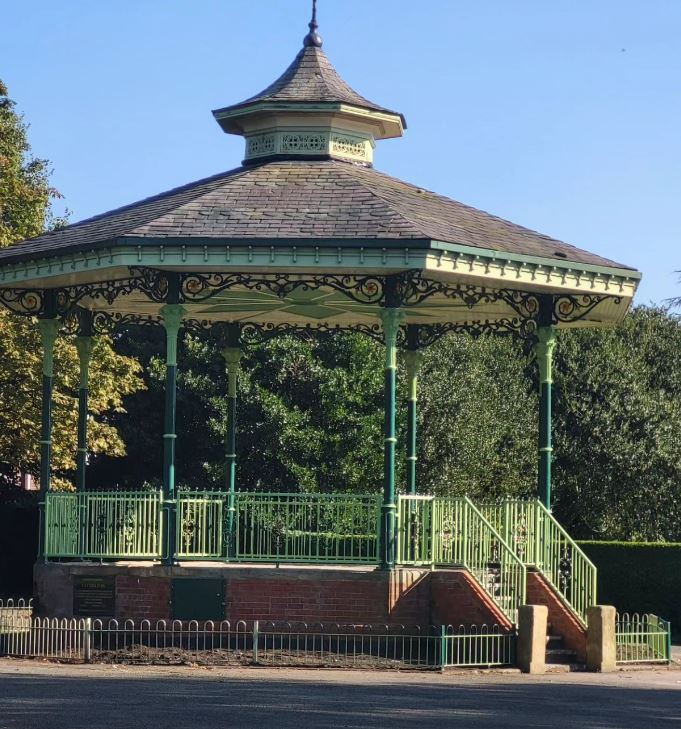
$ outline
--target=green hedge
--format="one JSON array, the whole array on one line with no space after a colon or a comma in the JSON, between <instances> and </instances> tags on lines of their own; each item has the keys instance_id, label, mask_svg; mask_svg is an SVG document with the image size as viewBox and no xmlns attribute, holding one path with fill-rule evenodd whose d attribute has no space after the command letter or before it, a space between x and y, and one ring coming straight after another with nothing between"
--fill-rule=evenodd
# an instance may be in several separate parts
<instances>
[{"instance_id":1,"label":"green hedge","mask_svg":"<svg viewBox=\"0 0 681 729\"><path fill-rule=\"evenodd\" d=\"M15 597L30 597L32 593L32 570L36 560L38 544L38 514L37 505L0 504L0 598Z\"/></svg>"},{"instance_id":2,"label":"green hedge","mask_svg":"<svg viewBox=\"0 0 681 729\"><path fill-rule=\"evenodd\" d=\"M598 569L598 603L614 605L620 612L652 613L671 621L674 635L681 636L681 543L648 543L580 541L579 544Z\"/></svg>"}]
</instances>

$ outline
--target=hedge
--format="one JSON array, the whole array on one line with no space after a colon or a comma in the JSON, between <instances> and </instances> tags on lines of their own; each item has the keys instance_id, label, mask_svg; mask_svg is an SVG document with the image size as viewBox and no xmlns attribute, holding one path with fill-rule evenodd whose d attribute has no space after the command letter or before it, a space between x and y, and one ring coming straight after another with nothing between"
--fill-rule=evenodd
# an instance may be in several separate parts
<instances>
[{"instance_id":1,"label":"hedge","mask_svg":"<svg viewBox=\"0 0 681 729\"><path fill-rule=\"evenodd\" d=\"M0 598L15 597L30 597L32 593L32 573L37 554L38 542L38 511L36 505L0 504Z\"/></svg>"},{"instance_id":2,"label":"hedge","mask_svg":"<svg viewBox=\"0 0 681 729\"><path fill-rule=\"evenodd\" d=\"M672 631L677 637L681 637L681 543L648 543L580 541L579 544L598 569L598 603L613 605L621 612L653 613L672 622Z\"/></svg>"}]
</instances>

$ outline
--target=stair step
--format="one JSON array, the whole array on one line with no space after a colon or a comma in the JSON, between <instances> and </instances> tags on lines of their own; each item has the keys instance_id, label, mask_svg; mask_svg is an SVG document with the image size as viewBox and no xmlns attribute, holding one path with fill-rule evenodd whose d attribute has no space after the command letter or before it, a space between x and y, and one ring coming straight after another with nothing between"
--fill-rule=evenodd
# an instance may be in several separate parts
<instances>
[{"instance_id":1,"label":"stair step","mask_svg":"<svg viewBox=\"0 0 681 729\"><path fill-rule=\"evenodd\" d=\"M564 639L562 635L551 634L546 636L546 643L547 649L561 649L565 648Z\"/></svg>"},{"instance_id":2,"label":"stair step","mask_svg":"<svg viewBox=\"0 0 681 729\"><path fill-rule=\"evenodd\" d=\"M576 651L564 648L551 648L546 650L546 663L553 665L568 665L576 663Z\"/></svg>"}]
</instances>

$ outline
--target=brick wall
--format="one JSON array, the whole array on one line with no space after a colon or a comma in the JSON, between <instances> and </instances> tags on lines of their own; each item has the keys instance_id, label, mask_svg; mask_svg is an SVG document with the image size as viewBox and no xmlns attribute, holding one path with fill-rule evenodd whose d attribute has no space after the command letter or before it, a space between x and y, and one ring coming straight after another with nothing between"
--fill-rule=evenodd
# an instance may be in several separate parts
<instances>
[{"instance_id":1,"label":"brick wall","mask_svg":"<svg viewBox=\"0 0 681 729\"><path fill-rule=\"evenodd\" d=\"M158 577L117 575L115 583L116 595L116 617L139 620L147 618L152 619L167 619L171 618L170 605L170 580L165 577Z\"/></svg>"},{"instance_id":2,"label":"brick wall","mask_svg":"<svg viewBox=\"0 0 681 729\"><path fill-rule=\"evenodd\" d=\"M586 630L572 613L564 604L539 572L527 572L527 604L544 605L548 607L548 621L551 625L554 632L563 636L566 647L575 651L580 661L586 661Z\"/></svg>"},{"instance_id":3,"label":"brick wall","mask_svg":"<svg viewBox=\"0 0 681 729\"><path fill-rule=\"evenodd\" d=\"M464 570L439 570L432 573L430 582L431 602L431 623L457 626L462 625L484 624L491 625L497 624L501 627L510 628L511 624L488 596L479 586L468 572Z\"/></svg>"},{"instance_id":4,"label":"brick wall","mask_svg":"<svg viewBox=\"0 0 681 729\"><path fill-rule=\"evenodd\" d=\"M365 569L297 567L276 568L228 565L166 567L159 565L90 565L65 563L35 565L36 596L46 608L42 612L51 616L67 617L72 614L73 577L77 576L114 575L116 582L116 617L120 619L168 619L172 617L171 584L173 577L225 579L225 618L231 621L245 620L298 621L302 622L417 625L425 627L436 624L507 624L502 615L465 570L436 570L405 568L389 572Z\"/></svg>"}]
</instances>

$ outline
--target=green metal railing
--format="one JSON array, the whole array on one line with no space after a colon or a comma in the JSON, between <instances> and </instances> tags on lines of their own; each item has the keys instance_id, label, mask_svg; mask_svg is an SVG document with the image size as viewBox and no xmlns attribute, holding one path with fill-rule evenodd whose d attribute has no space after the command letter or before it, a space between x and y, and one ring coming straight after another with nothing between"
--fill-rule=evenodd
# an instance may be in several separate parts
<instances>
[{"instance_id":1,"label":"green metal railing","mask_svg":"<svg viewBox=\"0 0 681 729\"><path fill-rule=\"evenodd\" d=\"M509 631L502 630L497 626L473 626L468 627L460 626L457 631L451 626L441 626L441 654L439 664L443 667L455 667L494 666L515 665L516 659L517 634L515 630Z\"/></svg>"},{"instance_id":2,"label":"green metal railing","mask_svg":"<svg viewBox=\"0 0 681 729\"><path fill-rule=\"evenodd\" d=\"M226 556L225 511L227 498L223 492L180 492L177 501L177 520L176 557L184 559L219 559Z\"/></svg>"},{"instance_id":3,"label":"green metal railing","mask_svg":"<svg viewBox=\"0 0 681 729\"><path fill-rule=\"evenodd\" d=\"M162 539L161 512L162 497L160 492L105 492L61 493L47 493L45 501L45 557L64 557L110 559L124 558L137 559L155 559L161 557Z\"/></svg>"},{"instance_id":4,"label":"green metal railing","mask_svg":"<svg viewBox=\"0 0 681 729\"><path fill-rule=\"evenodd\" d=\"M503 613L513 623L517 622L517 609L526 602L526 572L525 565L483 515L467 497L449 498L403 495L398 498L398 557L403 564L460 565L466 567Z\"/></svg>"},{"instance_id":5,"label":"green metal railing","mask_svg":"<svg viewBox=\"0 0 681 729\"><path fill-rule=\"evenodd\" d=\"M597 602L597 569L582 550L540 501L514 501L510 500L496 504L484 504L479 506L480 510L514 550L517 556L527 565L533 566L540 571L580 621L586 626L586 610Z\"/></svg>"},{"instance_id":6,"label":"green metal railing","mask_svg":"<svg viewBox=\"0 0 681 729\"><path fill-rule=\"evenodd\" d=\"M397 562L401 564L424 565L433 565L432 543L433 539L432 518L433 506L433 496L401 495L398 499L397 521L398 537Z\"/></svg>"},{"instance_id":7,"label":"green metal railing","mask_svg":"<svg viewBox=\"0 0 681 729\"><path fill-rule=\"evenodd\" d=\"M653 663L671 663L671 630L670 623L653 614L633 614L623 613L616 616L616 660L618 664Z\"/></svg>"},{"instance_id":8,"label":"green metal railing","mask_svg":"<svg viewBox=\"0 0 681 729\"><path fill-rule=\"evenodd\" d=\"M236 494L235 535L235 558L242 561L354 563L374 564L378 562L378 541L381 499L378 495L349 495L270 493L241 493Z\"/></svg>"}]
</instances>

